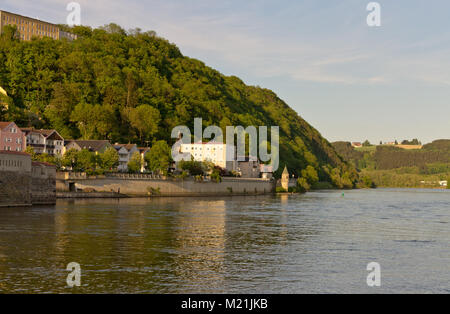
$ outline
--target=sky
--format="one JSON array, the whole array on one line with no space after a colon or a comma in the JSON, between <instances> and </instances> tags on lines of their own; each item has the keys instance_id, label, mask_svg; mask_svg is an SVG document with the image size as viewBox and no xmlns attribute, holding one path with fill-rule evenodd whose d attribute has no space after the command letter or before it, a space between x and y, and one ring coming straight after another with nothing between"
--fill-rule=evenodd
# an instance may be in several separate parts
<instances>
[{"instance_id":1,"label":"sky","mask_svg":"<svg viewBox=\"0 0 450 314\"><path fill-rule=\"evenodd\" d=\"M113 22L127 29L139 27L143 30L153 30L179 47L184 55L201 60L226 75L237 75L247 84L271 89L330 141L363 141L367 139L374 143L417 138L424 143L450 136L450 0L380 0L381 14L381 27L367 26L367 6L370 0L224 0L220 1L212 0L77 0L81 7L81 24L96 27ZM68 13L66 7L70 0L1 0L0 9L56 23L65 23Z\"/></svg>"}]
</instances>

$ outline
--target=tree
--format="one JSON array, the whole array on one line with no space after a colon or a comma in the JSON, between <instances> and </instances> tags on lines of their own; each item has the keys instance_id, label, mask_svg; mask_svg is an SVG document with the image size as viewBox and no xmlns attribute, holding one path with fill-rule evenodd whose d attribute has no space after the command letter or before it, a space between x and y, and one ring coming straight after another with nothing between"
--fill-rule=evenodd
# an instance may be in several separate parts
<instances>
[{"instance_id":1,"label":"tree","mask_svg":"<svg viewBox=\"0 0 450 314\"><path fill-rule=\"evenodd\" d=\"M92 139L95 129L95 124L94 120L97 118L94 106L86 103L79 103L74 109L71 115L71 121L76 122L79 129L82 135L82 139Z\"/></svg>"},{"instance_id":2,"label":"tree","mask_svg":"<svg viewBox=\"0 0 450 314\"><path fill-rule=\"evenodd\" d=\"M145 158L149 170L158 173L167 174L168 170L171 160L171 149L168 144L164 141L157 141L152 147L149 153L145 154Z\"/></svg>"},{"instance_id":3,"label":"tree","mask_svg":"<svg viewBox=\"0 0 450 314\"><path fill-rule=\"evenodd\" d=\"M311 185L313 185L319 182L319 177L317 172L314 167L313 167L309 165L307 168L301 171L302 177Z\"/></svg>"},{"instance_id":4,"label":"tree","mask_svg":"<svg viewBox=\"0 0 450 314\"><path fill-rule=\"evenodd\" d=\"M345 163L325 138L273 92L268 89L247 85L237 77L226 76L197 60L184 56L177 47L154 33L136 30L128 34L117 25L108 25L102 29L79 26L75 27L61 26L62 29L78 35L78 39L74 42L36 38L31 41L20 41L14 28L4 27L0 42L0 85L8 91L12 100L8 110L0 113L4 121L14 121L21 126L35 125L39 128L56 129L64 138L107 139L113 142L140 142L160 140L171 141L171 130L178 125L186 125L192 130L194 117L202 116L206 125L218 125L224 127L231 125L280 126L280 163L296 171L310 165L317 169L320 180L330 180L323 168L340 168ZM146 115L141 106L152 112ZM275 175L280 176L282 169L278 169Z\"/></svg>"},{"instance_id":5,"label":"tree","mask_svg":"<svg viewBox=\"0 0 450 314\"><path fill-rule=\"evenodd\" d=\"M414 139L410 141L406 140L402 141L402 143L400 144L405 145L421 145L421 143L418 139Z\"/></svg>"},{"instance_id":6,"label":"tree","mask_svg":"<svg viewBox=\"0 0 450 314\"><path fill-rule=\"evenodd\" d=\"M25 152L31 155L31 159L34 161L35 159L36 161L37 155L32 147L28 146L27 145Z\"/></svg>"},{"instance_id":7,"label":"tree","mask_svg":"<svg viewBox=\"0 0 450 314\"><path fill-rule=\"evenodd\" d=\"M72 149L67 150L62 158L62 166L66 167L67 168L74 169L77 164L78 158L78 152L77 150L72 148Z\"/></svg>"},{"instance_id":8,"label":"tree","mask_svg":"<svg viewBox=\"0 0 450 314\"><path fill-rule=\"evenodd\" d=\"M135 152L130 159L130 160L128 163L128 171L131 173L138 173L141 171L142 163L143 163L141 155L139 152Z\"/></svg>"},{"instance_id":9,"label":"tree","mask_svg":"<svg viewBox=\"0 0 450 314\"><path fill-rule=\"evenodd\" d=\"M305 193L310 190L311 187L305 178L298 178L297 183L297 188L298 192L303 193Z\"/></svg>"},{"instance_id":10,"label":"tree","mask_svg":"<svg viewBox=\"0 0 450 314\"><path fill-rule=\"evenodd\" d=\"M90 173L91 173L95 172L96 166L96 159L94 153L93 153L86 149L83 149L77 153L77 160L76 169Z\"/></svg>"},{"instance_id":11,"label":"tree","mask_svg":"<svg viewBox=\"0 0 450 314\"><path fill-rule=\"evenodd\" d=\"M116 170L119 164L119 156L117 150L112 147L108 147L101 155L100 153L101 168L106 171L111 171Z\"/></svg>"},{"instance_id":12,"label":"tree","mask_svg":"<svg viewBox=\"0 0 450 314\"><path fill-rule=\"evenodd\" d=\"M372 144L367 140L363 142L362 146L367 147L372 146Z\"/></svg>"},{"instance_id":13,"label":"tree","mask_svg":"<svg viewBox=\"0 0 450 314\"><path fill-rule=\"evenodd\" d=\"M205 165L202 162L193 160L189 161L183 161L185 160L181 161L179 165L182 170L188 171L191 176L198 176L203 175L206 169Z\"/></svg>"},{"instance_id":14,"label":"tree","mask_svg":"<svg viewBox=\"0 0 450 314\"><path fill-rule=\"evenodd\" d=\"M2 40L13 41L19 41L20 39L20 33L18 30L16 25L4 25L6 26L2 26L2 32L0 37Z\"/></svg>"},{"instance_id":15,"label":"tree","mask_svg":"<svg viewBox=\"0 0 450 314\"><path fill-rule=\"evenodd\" d=\"M161 119L160 112L155 108L151 106L147 105L142 105L138 107L133 109L132 108L129 114L129 117L131 125L134 128L138 131L141 144L144 139L148 139L155 134L158 130L158 125Z\"/></svg>"}]
</instances>

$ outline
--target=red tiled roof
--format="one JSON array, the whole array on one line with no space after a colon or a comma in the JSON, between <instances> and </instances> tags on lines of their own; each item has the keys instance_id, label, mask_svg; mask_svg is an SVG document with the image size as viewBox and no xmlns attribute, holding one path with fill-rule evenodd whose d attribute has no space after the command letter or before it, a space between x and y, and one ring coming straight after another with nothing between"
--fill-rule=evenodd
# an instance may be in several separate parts
<instances>
[{"instance_id":1,"label":"red tiled roof","mask_svg":"<svg viewBox=\"0 0 450 314\"><path fill-rule=\"evenodd\" d=\"M40 130L32 128L21 128L22 131L28 133L26 132L31 132L41 134L45 137L47 137L51 135L56 132L57 134L56 130L52 129L40 129Z\"/></svg>"},{"instance_id":2,"label":"red tiled roof","mask_svg":"<svg viewBox=\"0 0 450 314\"><path fill-rule=\"evenodd\" d=\"M9 126L9 125L13 123L14 122L0 122L0 130L5 128Z\"/></svg>"},{"instance_id":3,"label":"red tiled roof","mask_svg":"<svg viewBox=\"0 0 450 314\"><path fill-rule=\"evenodd\" d=\"M40 162L34 161L33 160L32 165L43 165L48 167L52 167L56 168L56 166L46 162Z\"/></svg>"}]
</instances>

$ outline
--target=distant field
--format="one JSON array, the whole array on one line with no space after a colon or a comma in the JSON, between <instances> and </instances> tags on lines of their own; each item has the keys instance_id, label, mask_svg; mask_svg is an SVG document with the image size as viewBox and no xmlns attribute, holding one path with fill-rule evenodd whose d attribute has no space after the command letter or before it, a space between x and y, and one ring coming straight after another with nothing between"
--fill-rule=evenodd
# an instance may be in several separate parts
<instances>
[{"instance_id":1,"label":"distant field","mask_svg":"<svg viewBox=\"0 0 450 314\"><path fill-rule=\"evenodd\" d=\"M407 150L418 150L423 148L423 146L421 145L380 145L378 146L385 146L401 148ZM373 152L376 150L377 146L369 146L365 147L356 147L355 149L356 151L365 152Z\"/></svg>"}]
</instances>

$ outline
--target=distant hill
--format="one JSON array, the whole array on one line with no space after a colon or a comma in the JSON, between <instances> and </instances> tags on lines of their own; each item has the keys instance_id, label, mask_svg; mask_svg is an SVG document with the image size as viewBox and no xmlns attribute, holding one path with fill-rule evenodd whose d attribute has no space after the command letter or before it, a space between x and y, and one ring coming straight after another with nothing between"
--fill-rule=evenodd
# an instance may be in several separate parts
<instances>
[{"instance_id":1,"label":"distant hill","mask_svg":"<svg viewBox=\"0 0 450 314\"><path fill-rule=\"evenodd\" d=\"M280 126L280 172L286 163L291 172L298 173L308 165L312 165L318 170L321 180L329 180L329 173L334 168L338 168L341 174L348 172L355 176L356 172L345 164L328 141L273 92L268 89L246 85L237 77L224 75L197 60L182 55L177 47L154 33L135 30L126 32L114 23L99 29L77 27L69 30L78 35L79 39L73 42L52 40L47 38L22 43L9 34L3 34L0 43L0 85L6 89L14 102L4 119L14 119L22 126L54 128L66 138L105 139L113 141L143 143L160 139L172 142L170 135L172 128L178 125L187 125L193 130L194 117L202 117L205 125L218 125L224 129L228 125Z\"/></svg>"},{"instance_id":2,"label":"distant hill","mask_svg":"<svg viewBox=\"0 0 450 314\"><path fill-rule=\"evenodd\" d=\"M402 148L401 145L397 147L385 145L376 146L372 151L363 151L353 148L350 142L334 142L332 145L343 159L353 164L359 169L363 169L368 167L367 163L362 161L372 161L374 170L387 170L404 167L422 167L427 164L436 163L450 163L450 140L437 140L425 145L421 149L407 150Z\"/></svg>"},{"instance_id":3,"label":"distant hill","mask_svg":"<svg viewBox=\"0 0 450 314\"><path fill-rule=\"evenodd\" d=\"M432 182L436 183L441 180L447 180L450 176L450 140L437 140L425 145L420 149L408 150L393 146L382 145L374 147L370 150L362 151L354 149L349 142L335 142L333 145L340 156L353 165L362 172L362 176L369 176L377 186L404 187L419 187L423 181Z\"/></svg>"}]
</instances>

